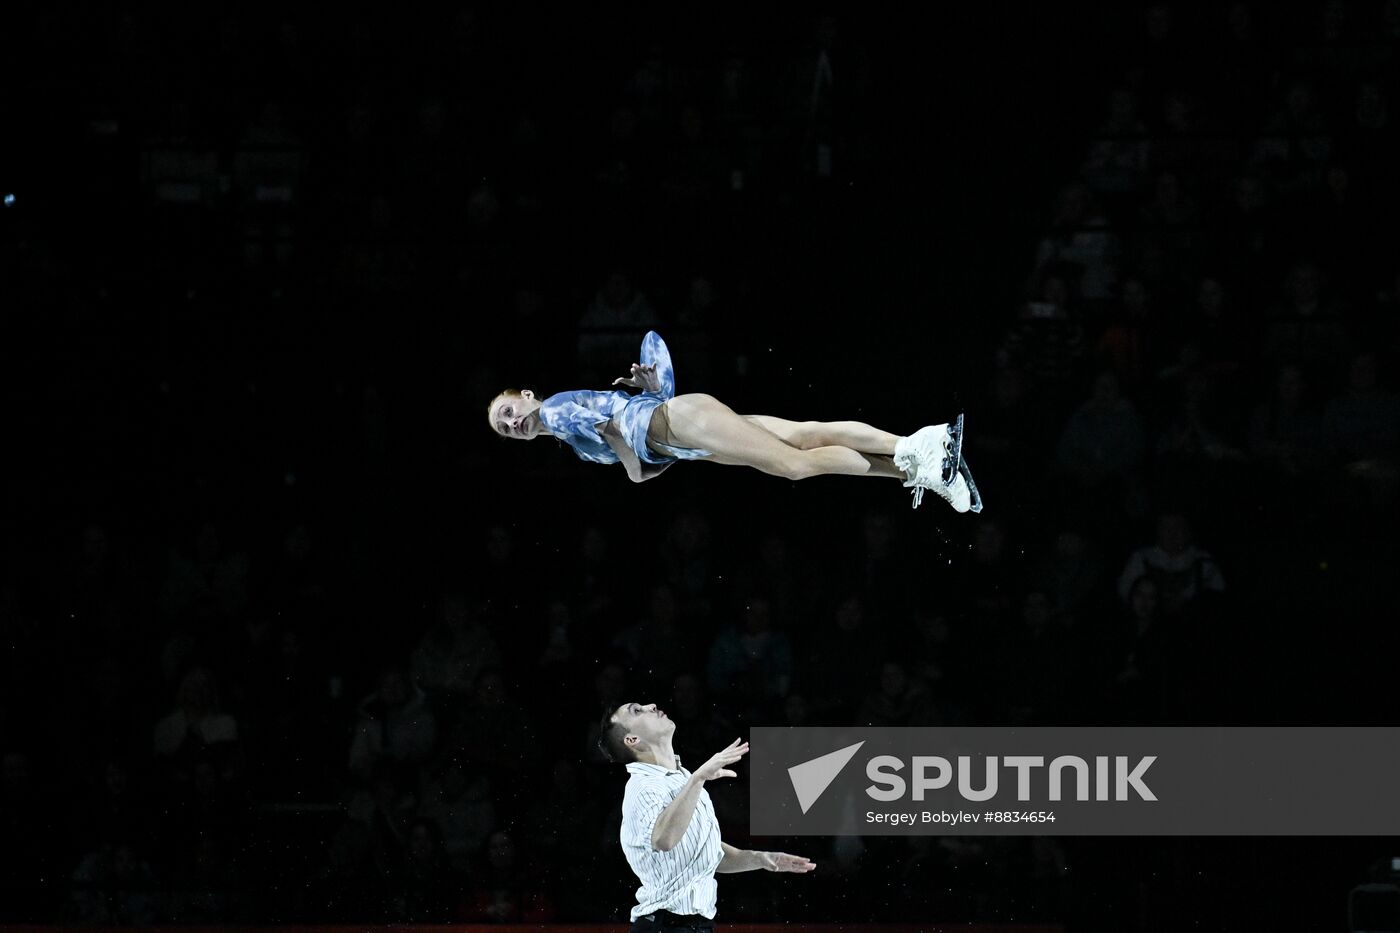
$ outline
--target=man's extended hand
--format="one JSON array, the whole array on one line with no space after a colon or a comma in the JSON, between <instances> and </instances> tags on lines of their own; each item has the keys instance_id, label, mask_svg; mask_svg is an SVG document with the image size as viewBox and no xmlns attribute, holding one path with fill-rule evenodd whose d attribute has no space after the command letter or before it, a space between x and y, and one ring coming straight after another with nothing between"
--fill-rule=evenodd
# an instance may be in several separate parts
<instances>
[{"instance_id":1,"label":"man's extended hand","mask_svg":"<svg viewBox=\"0 0 1400 933\"><path fill-rule=\"evenodd\" d=\"M698 778L703 781L708 781L723 777L735 777L736 773L725 766L735 763L749 751L749 743L737 739L725 749L711 757L708 761L693 773Z\"/></svg>"},{"instance_id":2,"label":"man's extended hand","mask_svg":"<svg viewBox=\"0 0 1400 933\"><path fill-rule=\"evenodd\" d=\"M654 364L632 364L630 375L626 377L620 377L614 380L613 385L623 385L640 389L644 392L658 393L661 388L661 382Z\"/></svg>"},{"instance_id":3,"label":"man's extended hand","mask_svg":"<svg viewBox=\"0 0 1400 933\"><path fill-rule=\"evenodd\" d=\"M761 852L759 855L762 867L767 871L805 873L815 869L815 863L804 857L778 852Z\"/></svg>"}]
</instances>

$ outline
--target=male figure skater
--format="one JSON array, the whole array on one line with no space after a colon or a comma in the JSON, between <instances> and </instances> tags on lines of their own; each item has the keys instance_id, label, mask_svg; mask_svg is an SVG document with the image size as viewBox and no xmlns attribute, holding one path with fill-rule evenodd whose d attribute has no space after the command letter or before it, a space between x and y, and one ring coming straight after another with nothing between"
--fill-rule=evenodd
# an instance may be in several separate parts
<instances>
[{"instance_id":1,"label":"male figure skater","mask_svg":"<svg viewBox=\"0 0 1400 933\"><path fill-rule=\"evenodd\" d=\"M628 862L642 884L631 912L631 933L671 929L712 932L717 900L716 872L742 872L761 868L769 871L806 873L816 868L809 859L784 853L741 850L722 842L711 800L703 786L707 781L736 776L728 767L748 753L748 743L737 740L692 773L682 767L671 746L675 725L656 704L627 703L604 715L598 747L610 761L625 763L630 776L625 790L620 840Z\"/></svg>"}]
</instances>

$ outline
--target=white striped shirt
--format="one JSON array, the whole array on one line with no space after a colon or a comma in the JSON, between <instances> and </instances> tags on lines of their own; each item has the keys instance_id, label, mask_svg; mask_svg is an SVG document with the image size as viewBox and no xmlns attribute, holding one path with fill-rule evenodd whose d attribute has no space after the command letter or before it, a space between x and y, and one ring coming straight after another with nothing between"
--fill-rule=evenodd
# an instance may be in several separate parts
<instances>
[{"instance_id":1,"label":"white striped shirt","mask_svg":"<svg viewBox=\"0 0 1400 933\"><path fill-rule=\"evenodd\" d=\"M652 849L652 832L659 816L684 788L691 775L677 760L677 770L670 771L658 765L639 762L627 763L626 768L630 775L624 794L620 840L629 864L641 883L636 895L638 903L631 911L631 920L663 909L678 914L699 914L713 920L717 905L717 884L713 875L723 857L718 824L708 792L701 786L693 815L680 841L669 852Z\"/></svg>"}]
</instances>

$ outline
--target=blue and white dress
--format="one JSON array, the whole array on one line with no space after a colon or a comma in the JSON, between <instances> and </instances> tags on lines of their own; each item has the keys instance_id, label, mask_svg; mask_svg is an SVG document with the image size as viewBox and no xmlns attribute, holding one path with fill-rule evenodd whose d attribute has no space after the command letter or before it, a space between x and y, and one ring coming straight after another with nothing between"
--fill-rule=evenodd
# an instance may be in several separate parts
<instances>
[{"instance_id":1,"label":"blue and white dress","mask_svg":"<svg viewBox=\"0 0 1400 933\"><path fill-rule=\"evenodd\" d=\"M605 464L618 464L619 458L598 433L598 425L615 419L624 438L642 463L660 464L709 456L709 452L701 449L673 447L648 443L647 436L650 421L656 408L675 396L675 383L672 362L667 346L657 333L649 331L641 342L640 363L655 366L660 383L659 391L631 395L621 390L600 391L580 390L555 394L544 400L539 411L541 421L551 434L569 445L581 460Z\"/></svg>"}]
</instances>

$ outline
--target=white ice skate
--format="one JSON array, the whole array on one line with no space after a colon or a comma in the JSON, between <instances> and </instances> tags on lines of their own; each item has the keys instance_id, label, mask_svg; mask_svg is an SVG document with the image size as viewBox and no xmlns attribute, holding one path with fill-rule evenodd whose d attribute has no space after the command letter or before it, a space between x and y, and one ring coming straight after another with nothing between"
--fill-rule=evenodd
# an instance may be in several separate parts
<instances>
[{"instance_id":1,"label":"white ice skate","mask_svg":"<svg viewBox=\"0 0 1400 933\"><path fill-rule=\"evenodd\" d=\"M918 508L925 490L932 490L959 512L969 511L973 506L973 496L969 486L970 474L964 477L961 471L962 461L961 454L964 417L961 413L953 423L928 426L897 443L894 461L906 474L905 488L914 488L913 507ZM980 499L977 507L980 511Z\"/></svg>"}]
</instances>

